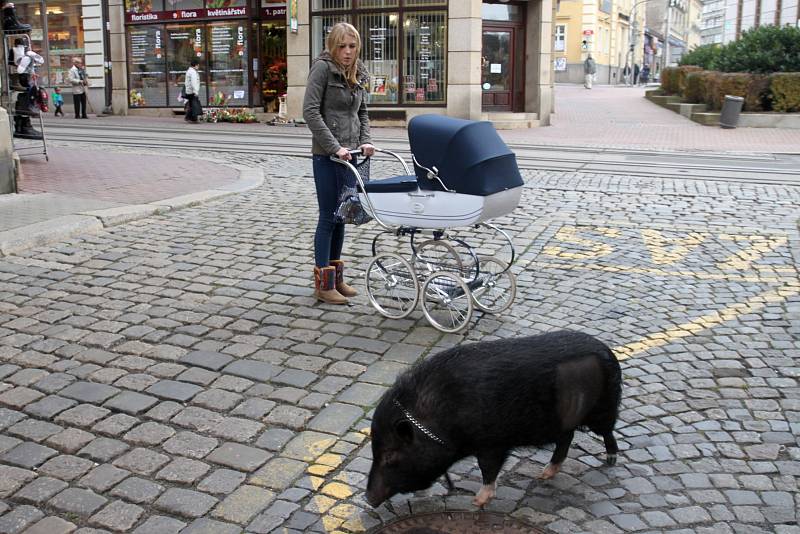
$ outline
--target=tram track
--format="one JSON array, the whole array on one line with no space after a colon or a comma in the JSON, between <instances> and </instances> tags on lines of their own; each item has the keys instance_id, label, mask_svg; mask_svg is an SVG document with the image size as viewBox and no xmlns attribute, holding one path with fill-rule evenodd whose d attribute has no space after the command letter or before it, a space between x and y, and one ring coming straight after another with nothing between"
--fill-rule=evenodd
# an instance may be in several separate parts
<instances>
[{"instance_id":1,"label":"tram track","mask_svg":"<svg viewBox=\"0 0 800 534\"><path fill-rule=\"evenodd\" d=\"M768 185L800 186L800 156L781 154L740 154L693 152L677 152L595 147L550 146L516 143L509 143L510 148L515 151L520 169L533 170L694 180L707 180ZM55 141L75 142L145 149L168 149L183 150L188 146L195 150L211 152L308 157L310 148L310 137L306 129L298 131L289 127L274 128L266 133L228 129L211 131L182 128L160 128L132 126L96 125L88 129L82 126L52 124L48 125L48 139ZM377 135L376 142L379 146L398 153L410 161L410 152L406 138Z\"/></svg>"}]
</instances>

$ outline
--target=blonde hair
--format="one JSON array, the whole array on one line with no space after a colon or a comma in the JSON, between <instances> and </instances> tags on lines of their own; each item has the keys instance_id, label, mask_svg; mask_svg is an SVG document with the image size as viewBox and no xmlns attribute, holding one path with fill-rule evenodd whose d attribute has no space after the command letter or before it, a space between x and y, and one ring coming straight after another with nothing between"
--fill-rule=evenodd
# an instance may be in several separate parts
<instances>
[{"instance_id":1,"label":"blonde hair","mask_svg":"<svg viewBox=\"0 0 800 534\"><path fill-rule=\"evenodd\" d=\"M361 41L359 33L355 27L345 22L341 22L334 25L331 30L326 39L326 48L334 60L340 67L343 71L346 79L352 85L358 84L357 73L357 66L361 50ZM353 37L356 42L355 60L351 65L346 67L338 63L338 58L337 54L338 48L344 41L346 37Z\"/></svg>"}]
</instances>

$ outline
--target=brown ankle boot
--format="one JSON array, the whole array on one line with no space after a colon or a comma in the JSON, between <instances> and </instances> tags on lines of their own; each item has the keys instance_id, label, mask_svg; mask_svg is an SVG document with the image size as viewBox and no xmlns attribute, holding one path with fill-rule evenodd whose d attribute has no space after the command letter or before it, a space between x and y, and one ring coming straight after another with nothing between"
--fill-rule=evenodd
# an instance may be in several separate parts
<instances>
[{"instance_id":1,"label":"brown ankle boot","mask_svg":"<svg viewBox=\"0 0 800 534\"><path fill-rule=\"evenodd\" d=\"M315 285L315 290L314 295L317 299L326 303L335 304L345 304L349 301L338 292L335 286L336 274L336 268L332 266L320 268L315 267L314 271Z\"/></svg>"},{"instance_id":2,"label":"brown ankle boot","mask_svg":"<svg viewBox=\"0 0 800 534\"><path fill-rule=\"evenodd\" d=\"M339 293L346 297L354 297L358 295L358 292L351 286L345 283L343 279L344 263L342 260L331 260L330 264L336 268L336 278L335 287Z\"/></svg>"}]
</instances>

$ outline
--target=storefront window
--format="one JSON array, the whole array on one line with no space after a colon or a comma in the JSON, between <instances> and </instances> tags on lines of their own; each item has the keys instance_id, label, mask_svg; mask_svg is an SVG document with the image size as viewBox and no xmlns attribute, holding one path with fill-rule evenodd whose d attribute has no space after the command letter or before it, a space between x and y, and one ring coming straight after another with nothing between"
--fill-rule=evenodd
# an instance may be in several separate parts
<instances>
[{"instance_id":1,"label":"storefront window","mask_svg":"<svg viewBox=\"0 0 800 534\"><path fill-rule=\"evenodd\" d=\"M147 13L160 11L164 11L164 0L125 0L125 10L129 13Z\"/></svg>"},{"instance_id":2,"label":"storefront window","mask_svg":"<svg viewBox=\"0 0 800 534\"><path fill-rule=\"evenodd\" d=\"M47 42L44 35L43 26L43 20L40 1L35 2L22 0L23 1L14 1L17 18L23 23L32 25L32 29L30 33L30 45L33 51L39 54L46 59L47 57ZM7 49L11 49L14 45L15 40L19 38L25 41L23 44L28 45L27 40L24 40L22 36L5 35ZM48 80L48 63L37 67L37 72L43 80Z\"/></svg>"},{"instance_id":3,"label":"storefront window","mask_svg":"<svg viewBox=\"0 0 800 534\"><path fill-rule=\"evenodd\" d=\"M130 27L128 33L129 74L129 101L130 107L162 107L167 105L166 63L163 51L164 27L160 25L150 25L144 26Z\"/></svg>"},{"instance_id":4,"label":"storefront window","mask_svg":"<svg viewBox=\"0 0 800 534\"><path fill-rule=\"evenodd\" d=\"M69 86L68 72L72 65L72 58L77 57L84 61L84 37L81 13L81 4L62 0L60 1L47 1L47 17L49 52L49 78L51 86ZM44 74L40 73L44 79Z\"/></svg>"},{"instance_id":5,"label":"storefront window","mask_svg":"<svg viewBox=\"0 0 800 534\"><path fill-rule=\"evenodd\" d=\"M349 15L328 15L324 16L313 17L311 26L312 38L312 58L317 57L325 48L325 41L333 26L339 22L351 22Z\"/></svg>"},{"instance_id":6,"label":"storefront window","mask_svg":"<svg viewBox=\"0 0 800 534\"><path fill-rule=\"evenodd\" d=\"M342 0L313 0L311 16L311 47L312 57L316 57L324 48L325 40L333 25L341 21L354 23L360 33L362 42L361 58L370 74L370 94L369 101L371 105L425 104L443 105L446 101L447 11L437 6L447 6L447 0L359 0L350 8L351 2Z\"/></svg>"},{"instance_id":7,"label":"storefront window","mask_svg":"<svg viewBox=\"0 0 800 534\"><path fill-rule=\"evenodd\" d=\"M180 107L178 99L185 82L185 74L190 65L191 59L197 59L200 63L198 70L201 83L200 98L201 103L206 102L205 74L206 66L204 61L205 53L205 38L202 24L195 25L170 25L166 26L167 35L166 39L167 65L168 105Z\"/></svg>"},{"instance_id":8,"label":"storefront window","mask_svg":"<svg viewBox=\"0 0 800 534\"><path fill-rule=\"evenodd\" d=\"M438 6L442 6L447 4L447 0L405 0L405 6L410 7L421 7Z\"/></svg>"},{"instance_id":9,"label":"storefront window","mask_svg":"<svg viewBox=\"0 0 800 534\"><path fill-rule=\"evenodd\" d=\"M351 0L313 0L312 5L312 10L315 11L339 10L346 9L351 9Z\"/></svg>"},{"instance_id":10,"label":"storefront window","mask_svg":"<svg viewBox=\"0 0 800 534\"><path fill-rule=\"evenodd\" d=\"M403 99L405 103L441 103L445 102L446 30L447 13L443 11L406 14L404 21L405 41L405 66L403 80Z\"/></svg>"},{"instance_id":11,"label":"storefront window","mask_svg":"<svg viewBox=\"0 0 800 534\"><path fill-rule=\"evenodd\" d=\"M262 71L262 101L265 112L279 112L279 97L287 92L286 33L286 26L285 19L268 23L262 23L261 28L261 57L263 62Z\"/></svg>"},{"instance_id":12,"label":"storefront window","mask_svg":"<svg viewBox=\"0 0 800 534\"><path fill-rule=\"evenodd\" d=\"M208 106L236 105L247 105L248 99L247 69L248 65L247 38L247 29L245 21L209 23L208 28L208 38L210 51L209 58L209 90Z\"/></svg>"},{"instance_id":13,"label":"storefront window","mask_svg":"<svg viewBox=\"0 0 800 534\"><path fill-rule=\"evenodd\" d=\"M384 8L399 7L399 0L360 0L358 4L360 8Z\"/></svg>"},{"instance_id":14,"label":"storefront window","mask_svg":"<svg viewBox=\"0 0 800 534\"><path fill-rule=\"evenodd\" d=\"M362 15L358 17L358 29L362 39L362 59L371 76L370 103L398 103L398 77L399 73L398 56L399 35L398 31L399 13L381 13L377 14Z\"/></svg>"}]
</instances>

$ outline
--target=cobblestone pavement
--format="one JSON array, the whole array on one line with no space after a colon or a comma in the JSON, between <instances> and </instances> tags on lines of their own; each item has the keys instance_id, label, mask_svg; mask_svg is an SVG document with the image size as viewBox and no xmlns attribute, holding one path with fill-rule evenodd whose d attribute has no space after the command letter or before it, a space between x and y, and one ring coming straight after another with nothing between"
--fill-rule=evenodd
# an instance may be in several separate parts
<instances>
[{"instance_id":1,"label":"cobblestone pavement","mask_svg":"<svg viewBox=\"0 0 800 534\"><path fill-rule=\"evenodd\" d=\"M373 406L398 373L417 360L459 342L529 334L570 326L596 335L614 347L623 361L624 397L618 430L621 452L617 467L602 465L602 443L594 436L579 434L561 473L546 483L535 478L551 454L547 449L519 450L508 460L491 507L555 532L797 533L800 469L800 285L799 188L544 172L528 174L522 204L512 215L496 221L515 237L519 291L515 305L502 316L476 316L465 335L443 335L429 327L419 311L404 320L384 320L361 295L347 309L315 304L310 289L315 203L308 159L264 157L269 176L261 188L210 203L118 226L54 246L33 249L0 259L0 533L133 532L137 533L357 533L413 512L468 509L481 480L473 459L464 460L450 470L457 489L448 494L440 483L424 494L398 496L375 511L363 499L370 454L367 430ZM375 226L351 229L348 243L353 275L362 276ZM489 234L463 234L484 252L506 255Z\"/></svg>"}]
</instances>

